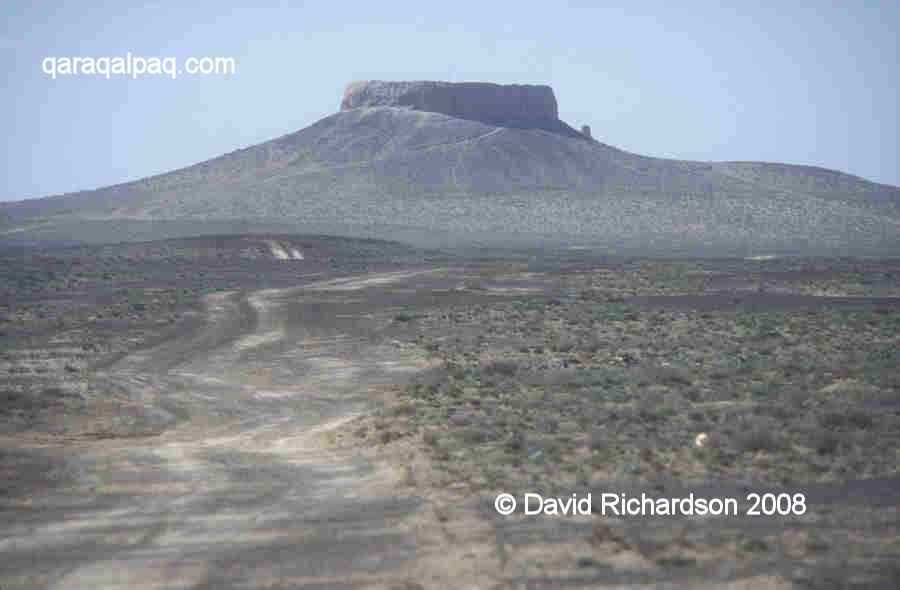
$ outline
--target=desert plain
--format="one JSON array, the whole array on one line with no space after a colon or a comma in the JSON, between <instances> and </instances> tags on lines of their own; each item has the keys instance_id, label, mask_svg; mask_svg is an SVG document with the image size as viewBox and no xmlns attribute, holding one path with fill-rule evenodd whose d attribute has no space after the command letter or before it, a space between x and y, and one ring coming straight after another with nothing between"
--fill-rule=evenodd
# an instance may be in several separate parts
<instances>
[{"instance_id":1,"label":"desert plain","mask_svg":"<svg viewBox=\"0 0 900 590\"><path fill-rule=\"evenodd\" d=\"M626 257L604 249L543 248L438 250L381 240L292 234L244 234L69 247L6 247L0 254L0 588L389 588L893 588L900 577L900 261L894 259L782 256L699 258ZM602 515L598 498L603 492L629 496L737 498L737 515ZM594 498L591 515L498 514L494 500L498 495ZM751 493L791 498L790 510L749 516Z\"/></svg>"}]
</instances>

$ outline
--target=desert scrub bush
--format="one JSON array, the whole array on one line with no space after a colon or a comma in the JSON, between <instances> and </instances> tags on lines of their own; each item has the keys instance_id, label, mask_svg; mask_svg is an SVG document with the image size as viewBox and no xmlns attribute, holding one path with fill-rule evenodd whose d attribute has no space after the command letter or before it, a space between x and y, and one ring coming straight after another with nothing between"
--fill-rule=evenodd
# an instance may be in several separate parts
<instances>
[{"instance_id":1,"label":"desert scrub bush","mask_svg":"<svg viewBox=\"0 0 900 590\"><path fill-rule=\"evenodd\" d=\"M613 322L620 321L624 320L625 310L624 312L625 307L621 305L609 305L604 308L602 317L608 322Z\"/></svg>"},{"instance_id":2,"label":"desert scrub bush","mask_svg":"<svg viewBox=\"0 0 900 590\"><path fill-rule=\"evenodd\" d=\"M418 405L415 403L407 403L405 404L401 404L396 406L391 409L390 414L396 417L400 417L405 416L412 417L416 415L418 411Z\"/></svg>"},{"instance_id":3,"label":"desert scrub bush","mask_svg":"<svg viewBox=\"0 0 900 590\"><path fill-rule=\"evenodd\" d=\"M638 418L648 421L653 421L666 418L670 414L663 405L663 399L661 395L657 394L646 393L637 398L636 403L635 410Z\"/></svg>"},{"instance_id":4,"label":"desert scrub bush","mask_svg":"<svg viewBox=\"0 0 900 590\"><path fill-rule=\"evenodd\" d=\"M758 327L756 335L756 339L762 340L774 338L777 338L781 336L780 332L772 325L768 324L763 324Z\"/></svg>"},{"instance_id":5,"label":"desert scrub bush","mask_svg":"<svg viewBox=\"0 0 900 590\"><path fill-rule=\"evenodd\" d=\"M771 452L779 449L781 444L777 422L767 419L758 417L756 418L746 418L738 424L737 431L733 436L735 449L743 453L761 451Z\"/></svg>"},{"instance_id":6,"label":"desert scrub bush","mask_svg":"<svg viewBox=\"0 0 900 590\"><path fill-rule=\"evenodd\" d=\"M755 373L761 368L758 360L749 357L743 354L738 354L730 359L730 364L733 371L739 375L749 375Z\"/></svg>"},{"instance_id":7,"label":"desert scrub bush","mask_svg":"<svg viewBox=\"0 0 900 590\"><path fill-rule=\"evenodd\" d=\"M551 342L551 348L554 352L567 353L572 351L577 346L577 340L573 337L564 333L563 335L556 335Z\"/></svg>"},{"instance_id":8,"label":"desert scrub bush","mask_svg":"<svg viewBox=\"0 0 900 590\"><path fill-rule=\"evenodd\" d=\"M768 381L763 383L762 383L752 389L753 395L760 398L772 400L780 398L784 394L785 386L784 384L779 382Z\"/></svg>"},{"instance_id":9,"label":"desert scrub bush","mask_svg":"<svg viewBox=\"0 0 900 590\"><path fill-rule=\"evenodd\" d=\"M405 323L410 322L414 320L419 319L420 316L413 314L403 312L401 313L395 314L393 320L397 323Z\"/></svg>"},{"instance_id":10,"label":"desert scrub bush","mask_svg":"<svg viewBox=\"0 0 900 590\"><path fill-rule=\"evenodd\" d=\"M454 433L456 438L468 444L481 444L497 440L502 437L502 431L481 425L473 428L463 428L459 429Z\"/></svg>"},{"instance_id":11,"label":"desert scrub bush","mask_svg":"<svg viewBox=\"0 0 900 590\"><path fill-rule=\"evenodd\" d=\"M575 371L571 369L554 369L531 374L522 379L526 384L539 387L546 388L566 390L578 389L587 386L589 378L580 375Z\"/></svg>"},{"instance_id":12,"label":"desert scrub bush","mask_svg":"<svg viewBox=\"0 0 900 590\"><path fill-rule=\"evenodd\" d=\"M609 344L607 340L602 337L599 333L591 333L593 334L588 334L581 338L578 344L578 350L589 353L595 353Z\"/></svg>"},{"instance_id":13,"label":"desert scrub bush","mask_svg":"<svg viewBox=\"0 0 900 590\"><path fill-rule=\"evenodd\" d=\"M845 440L847 436L835 432L826 428L812 428L807 432L805 445L814 450L820 455L831 455L836 453L841 445Z\"/></svg>"},{"instance_id":14,"label":"desert scrub bush","mask_svg":"<svg viewBox=\"0 0 900 590\"><path fill-rule=\"evenodd\" d=\"M539 297L535 297L524 297L514 300L512 304L513 310L523 312L532 311L543 312L545 307L549 303Z\"/></svg>"},{"instance_id":15,"label":"desert scrub bush","mask_svg":"<svg viewBox=\"0 0 900 590\"><path fill-rule=\"evenodd\" d=\"M442 390L445 385L449 385L452 372L445 366L427 369L419 374L412 385L412 389L418 387L419 390L430 393L436 393Z\"/></svg>"},{"instance_id":16,"label":"desert scrub bush","mask_svg":"<svg viewBox=\"0 0 900 590\"><path fill-rule=\"evenodd\" d=\"M884 363L896 362L896 361L900 360L900 346L893 344L888 346L882 347L874 351L871 356L873 360Z\"/></svg>"},{"instance_id":17,"label":"desert scrub bush","mask_svg":"<svg viewBox=\"0 0 900 590\"><path fill-rule=\"evenodd\" d=\"M432 375L435 379L437 375L446 375L446 380L460 381L464 380L468 375L466 368L459 364L451 361L444 361L440 367L435 368L425 371L420 375Z\"/></svg>"},{"instance_id":18,"label":"desert scrub bush","mask_svg":"<svg viewBox=\"0 0 900 590\"><path fill-rule=\"evenodd\" d=\"M483 375L490 376L497 375L511 377L515 375L518 371L518 365L515 361L509 360L494 360L485 364L481 367L480 372Z\"/></svg>"},{"instance_id":19,"label":"desert scrub bush","mask_svg":"<svg viewBox=\"0 0 900 590\"><path fill-rule=\"evenodd\" d=\"M689 372L679 367L669 366L663 366L656 369L656 381L664 385L675 386L688 386L693 384L693 380Z\"/></svg>"},{"instance_id":20,"label":"desert scrub bush","mask_svg":"<svg viewBox=\"0 0 900 590\"><path fill-rule=\"evenodd\" d=\"M587 433L588 448L593 451L598 452L607 451L610 445L609 436L605 429L601 428L595 428Z\"/></svg>"},{"instance_id":21,"label":"desert scrub bush","mask_svg":"<svg viewBox=\"0 0 900 590\"><path fill-rule=\"evenodd\" d=\"M440 436L435 430L429 430L423 433L423 440L429 447L436 448L438 447L440 440Z\"/></svg>"},{"instance_id":22,"label":"desert scrub bush","mask_svg":"<svg viewBox=\"0 0 900 590\"><path fill-rule=\"evenodd\" d=\"M873 426L873 420L871 415L864 410L855 408L849 408L841 411L830 411L825 413L820 417L820 421L823 427L831 429L842 429L849 428L866 430Z\"/></svg>"}]
</instances>

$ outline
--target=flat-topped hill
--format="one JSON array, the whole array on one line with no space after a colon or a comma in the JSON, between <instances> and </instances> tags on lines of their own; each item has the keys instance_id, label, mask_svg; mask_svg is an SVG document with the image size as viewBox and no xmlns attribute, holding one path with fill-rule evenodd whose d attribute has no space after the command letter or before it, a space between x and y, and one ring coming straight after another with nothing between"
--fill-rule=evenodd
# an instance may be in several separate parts
<instances>
[{"instance_id":1,"label":"flat-topped hill","mask_svg":"<svg viewBox=\"0 0 900 590\"><path fill-rule=\"evenodd\" d=\"M404 82L363 81L350 83L345 91L339 110L345 111L357 108L387 106L439 113L453 117L497 124L512 122L525 124L554 122L558 120L558 106L552 88L542 85L502 85L487 83L457 83L426 81Z\"/></svg>"},{"instance_id":2,"label":"flat-topped hill","mask_svg":"<svg viewBox=\"0 0 900 590\"><path fill-rule=\"evenodd\" d=\"M593 126L594 140L558 119L556 97L549 86L430 82L373 82L352 83L343 95L340 111L294 133L173 172L96 190L0 205L0 243L46 241L119 241L195 234L246 231L327 233L355 237L380 237L447 246L482 243L532 246L547 243L596 246L621 252L730 254L791 253L900 255L900 189L839 172L804 166L747 162L700 162L654 158L626 152L602 142L603 129Z\"/></svg>"}]
</instances>

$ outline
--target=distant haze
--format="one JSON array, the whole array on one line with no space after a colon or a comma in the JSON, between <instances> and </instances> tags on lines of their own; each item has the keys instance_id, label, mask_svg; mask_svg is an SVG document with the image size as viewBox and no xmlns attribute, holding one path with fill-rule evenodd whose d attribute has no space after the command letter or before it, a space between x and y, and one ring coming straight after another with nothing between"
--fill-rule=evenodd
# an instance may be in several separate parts
<instances>
[{"instance_id":1,"label":"distant haze","mask_svg":"<svg viewBox=\"0 0 900 590\"><path fill-rule=\"evenodd\" d=\"M551 85L559 101L561 119L575 128L589 123L597 140L633 152L662 157L696 160L749 160L811 165L839 170L880 183L899 185L897 57L900 8L897 2L833 3L673 3L577 3L576 7L514 3L268 3L205 3L175 4L10 2L3 5L0 56L6 84L1 96L4 136L5 187L0 200L17 200L105 186L171 170L301 129L337 110L346 82L359 79L476 81ZM45 56L124 57L127 52L142 57L234 57L237 73L226 76L139 77L61 76L54 80L40 69Z\"/></svg>"}]
</instances>

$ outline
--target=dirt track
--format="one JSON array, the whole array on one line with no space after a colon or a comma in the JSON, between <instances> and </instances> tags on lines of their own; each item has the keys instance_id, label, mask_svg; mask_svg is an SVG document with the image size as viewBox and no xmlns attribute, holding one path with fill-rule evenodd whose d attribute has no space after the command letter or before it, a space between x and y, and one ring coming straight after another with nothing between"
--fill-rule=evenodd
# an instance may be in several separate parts
<instances>
[{"instance_id":1,"label":"dirt track","mask_svg":"<svg viewBox=\"0 0 900 590\"><path fill-rule=\"evenodd\" d=\"M194 334L125 356L94 377L108 389L126 390L131 404L166 413L182 424L160 434L101 440L43 435L27 436L25 447L66 457L71 480L56 488L43 490L2 514L3 588L186 588L269 587L273 584L377 582L382 572L412 556L415 541L393 531L394 522L409 515L420 500L396 497L387 474L349 456L339 456L312 443L317 433L337 425L361 411L361 394L403 380L402 375L423 365L415 356L389 344L371 341L382 311L397 303L408 304L411 294L379 289L377 300L361 287L415 278L415 274L369 276L365 281L314 284L304 288L217 294L206 297L206 324Z\"/></svg>"}]
</instances>

